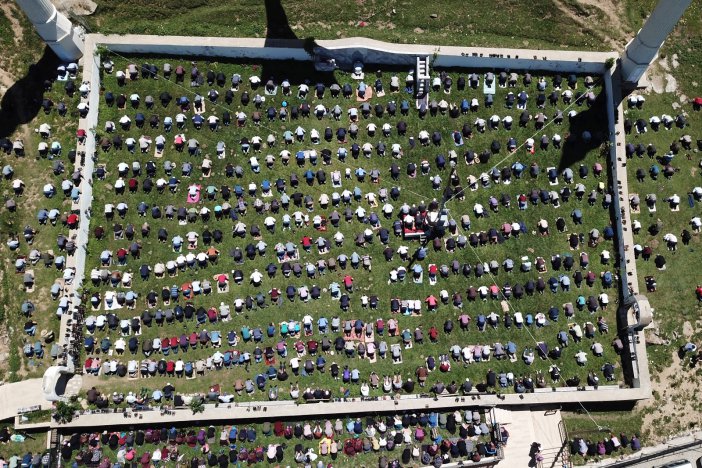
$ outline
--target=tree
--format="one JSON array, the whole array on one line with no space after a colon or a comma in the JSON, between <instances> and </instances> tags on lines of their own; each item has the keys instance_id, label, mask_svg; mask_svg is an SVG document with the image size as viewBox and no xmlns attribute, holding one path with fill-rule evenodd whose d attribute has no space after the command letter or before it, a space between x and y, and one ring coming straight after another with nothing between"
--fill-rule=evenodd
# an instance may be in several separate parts
<instances>
[{"instance_id":1,"label":"tree","mask_svg":"<svg viewBox=\"0 0 702 468\"><path fill-rule=\"evenodd\" d=\"M202 398L198 397L193 397L188 407L192 410L193 414L204 412L205 406Z\"/></svg>"},{"instance_id":2,"label":"tree","mask_svg":"<svg viewBox=\"0 0 702 468\"><path fill-rule=\"evenodd\" d=\"M57 422L61 424L70 423L72 420L78 408L75 404L71 403L67 403L60 401L55 405L54 417Z\"/></svg>"}]
</instances>

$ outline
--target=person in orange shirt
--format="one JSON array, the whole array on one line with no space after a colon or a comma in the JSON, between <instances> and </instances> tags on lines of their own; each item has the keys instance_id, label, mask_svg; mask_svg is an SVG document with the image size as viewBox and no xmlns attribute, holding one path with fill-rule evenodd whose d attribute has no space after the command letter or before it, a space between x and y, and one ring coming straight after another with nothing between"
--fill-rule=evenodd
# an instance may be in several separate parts
<instances>
[{"instance_id":1,"label":"person in orange shirt","mask_svg":"<svg viewBox=\"0 0 702 468\"><path fill-rule=\"evenodd\" d=\"M218 258L219 253L220 253L217 249L212 246L211 246L207 249L206 254L207 254L210 261L211 262L216 262Z\"/></svg>"}]
</instances>

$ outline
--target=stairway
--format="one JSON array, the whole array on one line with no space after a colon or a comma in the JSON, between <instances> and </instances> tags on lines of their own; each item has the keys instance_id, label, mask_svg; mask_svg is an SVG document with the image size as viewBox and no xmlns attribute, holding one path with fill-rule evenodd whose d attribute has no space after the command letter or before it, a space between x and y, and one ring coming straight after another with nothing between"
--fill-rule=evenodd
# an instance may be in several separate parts
<instances>
[{"instance_id":1,"label":"stairway","mask_svg":"<svg viewBox=\"0 0 702 468\"><path fill-rule=\"evenodd\" d=\"M427 105L430 86L429 56L417 57L416 61L415 84L416 107L420 108L422 104Z\"/></svg>"},{"instance_id":2,"label":"stairway","mask_svg":"<svg viewBox=\"0 0 702 468\"><path fill-rule=\"evenodd\" d=\"M57 467L61 466L60 462L61 462L59 454L61 439L60 441L60 436L56 428L49 431L47 439L47 448L50 453L50 466L54 466Z\"/></svg>"}]
</instances>

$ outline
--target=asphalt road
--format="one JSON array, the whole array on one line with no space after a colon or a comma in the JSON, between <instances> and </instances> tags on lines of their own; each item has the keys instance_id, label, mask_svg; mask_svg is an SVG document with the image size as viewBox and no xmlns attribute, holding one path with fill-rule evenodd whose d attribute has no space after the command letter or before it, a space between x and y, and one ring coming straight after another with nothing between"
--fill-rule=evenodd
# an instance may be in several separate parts
<instances>
[{"instance_id":1,"label":"asphalt road","mask_svg":"<svg viewBox=\"0 0 702 468\"><path fill-rule=\"evenodd\" d=\"M694 468L702 468L702 462L697 462L702 456L702 447L691 449L689 449L683 452L679 452L649 461L644 462L634 465L637 468L660 468L665 465L679 460L686 460L690 462Z\"/></svg>"}]
</instances>

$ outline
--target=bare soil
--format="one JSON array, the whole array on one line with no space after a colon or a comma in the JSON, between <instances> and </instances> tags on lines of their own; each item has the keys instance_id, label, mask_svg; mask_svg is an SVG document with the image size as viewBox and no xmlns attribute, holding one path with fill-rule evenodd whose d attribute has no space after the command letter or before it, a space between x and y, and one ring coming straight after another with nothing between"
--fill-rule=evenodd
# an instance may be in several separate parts
<instances>
[{"instance_id":1,"label":"bare soil","mask_svg":"<svg viewBox=\"0 0 702 468\"><path fill-rule=\"evenodd\" d=\"M23 36L23 29L17 18L15 16L15 7L13 2L4 2L0 4L0 10L7 18L11 24L14 37L13 36L14 45L19 45ZM13 74L6 70L0 64L0 98L10 86L15 82L16 78Z\"/></svg>"},{"instance_id":2,"label":"bare soil","mask_svg":"<svg viewBox=\"0 0 702 468\"><path fill-rule=\"evenodd\" d=\"M554 6L563 14L572 20L574 23L583 28L591 29L604 36L604 41L614 50L618 50L624 45L627 32L624 25L620 19L624 13L623 6L620 2L595 0L577 0L577 3L585 6L589 9L595 8L601 11L605 15L606 19L607 29L601 27L601 21L595 16L589 17L578 14L565 0L554 0Z\"/></svg>"},{"instance_id":3,"label":"bare soil","mask_svg":"<svg viewBox=\"0 0 702 468\"><path fill-rule=\"evenodd\" d=\"M676 351L672 351L672 364L664 369L655 380L651 382L654 397L637 405L645 414L643 420L643 432L647 434L647 440L652 445L664 441L678 433L701 427L702 421L696 378L691 378L690 372L694 374L694 370L682 369L683 365ZM666 427L666 431L660 431L661 424Z\"/></svg>"}]
</instances>

